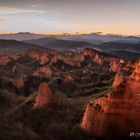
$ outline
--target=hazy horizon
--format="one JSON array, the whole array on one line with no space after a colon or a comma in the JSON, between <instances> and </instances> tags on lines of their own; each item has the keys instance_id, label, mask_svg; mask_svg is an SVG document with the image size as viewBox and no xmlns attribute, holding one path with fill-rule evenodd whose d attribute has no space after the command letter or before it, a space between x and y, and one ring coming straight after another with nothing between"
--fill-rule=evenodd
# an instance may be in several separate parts
<instances>
[{"instance_id":1,"label":"hazy horizon","mask_svg":"<svg viewBox=\"0 0 140 140\"><path fill-rule=\"evenodd\" d=\"M80 33L100 32L112 34L133 35L140 35L140 18L137 17L140 13L140 7L139 9L140 1L138 0L98 0L70 0L72 1L66 0L23 0L25 1L19 0L0 0L0 33L9 33L24 32L28 32L48 34L56 34L69 33L73 34L76 32Z\"/></svg>"},{"instance_id":2,"label":"hazy horizon","mask_svg":"<svg viewBox=\"0 0 140 140\"><path fill-rule=\"evenodd\" d=\"M25 33L38 34L42 35L40 34L45 35L75 35L90 34L94 34L105 35L109 35L124 36L133 36L140 37L140 34L124 34L110 33L96 32L71 32L73 33L69 32L55 33L56 32L52 33L45 33L41 32L43 33L35 32L30 32L26 31L24 32L20 31L18 32L5 32L1 33L0 31L0 35L4 35L13 34L23 33L24 34Z\"/></svg>"}]
</instances>

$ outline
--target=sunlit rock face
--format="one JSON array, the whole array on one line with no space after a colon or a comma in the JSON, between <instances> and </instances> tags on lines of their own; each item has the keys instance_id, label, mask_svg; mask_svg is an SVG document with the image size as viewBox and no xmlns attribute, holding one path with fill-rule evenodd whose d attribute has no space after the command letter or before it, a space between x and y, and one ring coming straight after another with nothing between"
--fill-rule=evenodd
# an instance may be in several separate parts
<instances>
[{"instance_id":1,"label":"sunlit rock face","mask_svg":"<svg viewBox=\"0 0 140 140\"><path fill-rule=\"evenodd\" d=\"M49 61L48 54L47 52L41 52L40 50L34 49L29 51L25 54L28 56L29 56L34 59L39 60L40 64L43 65L47 63Z\"/></svg>"},{"instance_id":2,"label":"sunlit rock face","mask_svg":"<svg viewBox=\"0 0 140 140\"><path fill-rule=\"evenodd\" d=\"M38 95L36 99L36 102L34 106L37 108L46 107L51 106L53 103L53 99L54 101L52 92L47 83L44 82L40 84L38 91Z\"/></svg>"},{"instance_id":3,"label":"sunlit rock face","mask_svg":"<svg viewBox=\"0 0 140 140\"><path fill-rule=\"evenodd\" d=\"M37 49L31 49L33 50L29 50L26 54L26 55L32 57L30 58L34 58L38 60L39 60L40 54L41 56L41 51Z\"/></svg>"},{"instance_id":4,"label":"sunlit rock face","mask_svg":"<svg viewBox=\"0 0 140 140\"><path fill-rule=\"evenodd\" d=\"M69 65L74 66L75 64L76 63L72 60L68 59L63 59L64 63Z\"/></svg>"},{"instance_id":5,"label":"sunlit rock face","mask_svg":"<svg viewBox=\"0 0 140 140\"><path fill-rule=\"evenodd\" d=\"M87 55L93 57L94 57L96 53L96 51L95 53L92 49L88 48L85 48L83 51L83 53L86 57Z\"/></svg>"},{"instance_id":6,"label":"sunlit rock face","mask_svg":"<svg viewBox=\"0 0 140 140\"><path fill-rule=\"evenodd\" d=\"M140 64L138 64L132 75L125 79L122 78L122 75L117 75L116 77L113 85L118 85L113 87L112 91L107 95L91 101L87 106L81 125L82 128L86 130L89 134L96 136L110 135L129 136L130 132L140 132Z\"/></svg>"},{"instance_id":7,"label":"sunlit rock face","mask_svg":"<svg viewBox=\"0 0 140 140\"><path fill-rule=\"evenodd\" d=\"M121 64L125 64L126 62L124 61L126 60L120 59L119 63Z\"/></svg>"},{"instance_id":8,"label":"sunlit rock face","mask_svg":"<svg viewBox=\"0 0 140 140\"><path fill-rule=\"evenodd\" d=\"M13 60L11 57L2 55L1 57L0 55L0 65L5 65L9 62Z\"/></svg>"},{"instance_id":9,"label":"sunlit rock face","mask_svg":"<svg viewBox=\"0 0 140 140\"><path fill-rule=\"evenodd\" d=\"M118 74L117 72L113 83L113 87L120 85L123 80L124 82L124 78L125 79L123 74L120 72L118 72Z\"/></svg>"},{"instance_id":10,"label":"sunlit rock face","mask_svg":"<svg viewBox=\"0 0 140 140\"><path fill-rule=\"evenodd\" d=\"M136 67L136 68L131 76L132 79L138 82L140 82L140 61L139 61Z\"/></svg>"},{"instance_id":11,"label":"sunlit rock face","mask_svg":"<svg viewBox=\"0 0 140 140\"><path fill-rule=\"evenodd\" d=\"M86 56L90 56L92 59L94 63L96 63L100 65L102 65L106 62L110 64L110 71L117 72L119 69L119 64L123 64L126 62L122 59L119 60L118 58L112 57L107 54L100 52L98 52L89 48L87 48L83 50L83 55Z\"/></svg>"},{"instance_id":12,"label":"sunlit rock face","mask_svg":"<svg viewBox=\"0 0 140 140\"><path fill-rule=\"evenodd\" d=\"M115 72L116 72L120 71L120 67L119 62L118 64L115 60L111 62L110 65L110 71Z\"/></svg>"},{"instance_id":13,"label":"sunlit rock face","mask_svg":"<svg viewBox=\"0 0 140 140\"><path fill-rule=\"evenodd\" d=\"M95 57L93 61L100 65L103 65L104 61L100 56L96 53Z\"/></svg>"},{"instance_id":14,"label":"sunlit rock face","mask_svg":"<svg viewBox=\"0 0 140 140\"><path fill-rule=\"evenodd\" d=\"M76 60L80 62L83 62L84 60L84 55L82 53L78 53L75 57L75 61Z\"/></svg>"},{"instance_id":15,"label":"sunlit rock face","mask_svg":"<svg viewBox=\"0 0 140 140\"><path fill-rule=\"evenodd\" d=\"M58 55L57 57L58 59L63 61L65 64L73 66L75 65L75 59L68 56Z\"/></svg>"},{"instance_id":16,"label":"sunlit rock face","mask_svg":"<svg viewBox=\"0 0 140 140\"><path fill-rule=\"evenodd\" d=\"M43 65L47 63L49 61L48 54L47 52L43 53L42 53L39 58L41 66L42 65Z\"/></svg>"},{"instance_id":17,"label":"sunlit rock face","mask_svg":"<svg viewBox=\"0 0 140 140\"><path fill-rule=\"evenodd\" d=\"M130 68L135 69L139 62L139 61L132 60L134 61L130 60L130 62L129 60L126 66Z\"/></svg>"}]
</instances>

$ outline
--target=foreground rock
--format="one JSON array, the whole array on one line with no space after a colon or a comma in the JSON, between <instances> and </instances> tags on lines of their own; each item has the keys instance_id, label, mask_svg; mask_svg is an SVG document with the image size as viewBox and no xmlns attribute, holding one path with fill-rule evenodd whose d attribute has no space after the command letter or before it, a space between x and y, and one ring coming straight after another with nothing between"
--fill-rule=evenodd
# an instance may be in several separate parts
<instances>
[{"instance_id":1,"label":"foreground rock","mask_svg":"<svg viewBox=\"0 0 140 140\"><path fill-rule=\"evenodd\" d=\"M130 132L140 132L140 60L137 66L132 75L125 79L122 78L122 75L117 75L114 82L114 87L112 91L110 92L108 96L107 95L91 101L88 105L84 114L83 121L82 119L81 127L86 130L89 134L96 136L111 135L123 136L127 136L129 137Z\"/></svg>"}]
</instances>

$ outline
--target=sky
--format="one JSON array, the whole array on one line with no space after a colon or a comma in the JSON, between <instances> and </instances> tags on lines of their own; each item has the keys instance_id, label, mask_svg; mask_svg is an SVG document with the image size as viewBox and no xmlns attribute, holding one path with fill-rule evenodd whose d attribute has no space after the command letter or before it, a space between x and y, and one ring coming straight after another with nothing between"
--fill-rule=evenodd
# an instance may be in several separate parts
<instances>
[{"instance_id":1,"label":"sky","mask_svg":"<svg viewBox=\"0 0 140 140\"><path fill-rule=\"evenodd\" d=\"M69 33L73 33L77 32L80 33L99 32L115 34L136 35L140 35L140 0L0 0L0 33L6 33L25 32L44 33L48 34Z\"/></svg>"}]
</instances>

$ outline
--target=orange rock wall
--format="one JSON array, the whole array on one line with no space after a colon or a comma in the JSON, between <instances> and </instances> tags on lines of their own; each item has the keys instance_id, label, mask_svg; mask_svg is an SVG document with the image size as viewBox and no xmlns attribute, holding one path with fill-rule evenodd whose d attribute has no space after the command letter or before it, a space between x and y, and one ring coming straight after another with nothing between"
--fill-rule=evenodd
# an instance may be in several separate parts
<instances>
[{"instance_id":1,"label":"orange rock wall","mask_svg":"<svg viewBox=\"0 0 140 140\"><path fill-rule=\"evenodd\" d=\"M140 132L140 81L138 80L140 77L140 68L139 70L140 65L138 65L134 71L132 75L125 80L125 78L121 83L120 81L121 77L119 80L119 86L113 88L113 89L109 94L108 96L101 97L90 102L87 107L82 121L81 126L84 129L90 134L96 136L111 135L116 135L129 136L130 132ZM118 83L118 79L117 82L115 83Z\"/></svg>"}]
</instances>

